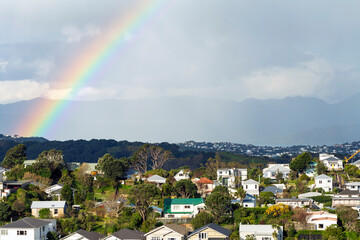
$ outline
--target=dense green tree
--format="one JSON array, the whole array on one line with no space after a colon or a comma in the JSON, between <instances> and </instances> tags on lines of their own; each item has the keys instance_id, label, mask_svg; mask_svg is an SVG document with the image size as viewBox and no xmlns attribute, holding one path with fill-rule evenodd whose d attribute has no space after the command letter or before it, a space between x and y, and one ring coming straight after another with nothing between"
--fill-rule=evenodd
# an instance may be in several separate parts
<instances>
[{"instance_id":1,"label":"dense green tree","mask_svg":"<svg viewBox=\"0 0 360 240\"><path fill-rule=\"evenodd\" d=\"M333 224L325 229L323 233L323 239L326 240L343 240L347 239L345 237L344 231L343 233L342 228L335 224Z\"/></svg>"},{"instance_id":2,"label":"dense green tree","mask_svg":"<svg viewBox=\"0 0 360 240\"><path fill-rule=\"evenodd\" d=\"M0 201L0 221L8 221L10 218L12 214L12 210L10 205L6 202Z\"/></svg>"},{"instance_id":3,"label":"dense green tree","mask_svg":"<svg viewBox=\"0 0 360 240\"><path fill-rule=\"evenodd\" d=\"M224 164L221 160L220 156L217 154L216 154L215 158L209 158L206 164L206 170L205 170L207 175L210 179L215 180L217 179L217 170L223 166L224 166Z\"/></svg>"},{"instance_id":4,"label":"dense green tree","mask_svg":"<svg viewBox=\"0 0 360 240\"><path fill-rule=\"evenodd\" d=\"M24 144L20 144L12 148L7 151L5 157L2 162L1 165L2 167L10 169L17 165L23 164L24 160L26 160L26 152L25 154L26 148Z\"/></svg>"},{"instance_id":5,"label":"dense green tree","mask_svg":"<svg viewBox=\"0 0 360 240\"><path fill-rule=\"evenodd\" d=\"M213 216L209 213L205 211L199 213L193 218L192 218L191 222L193 229L197 229L208 224L213 222L214 221Z\"/></svg>"},{"instance_id":6,"label":"dense green tree","mask_svg":"<svg viewBox=\"0 0 360 240\"><path fill-rule=\"evenodd\" d=\"M62 151L51 149L51 150L40 153L36 160L36 162L30 167L32 168L34 173L43 177L54 179L60 179L62 174L61 171L65 166L65 164Z\"/></svg>"},{"instance_id":7,"label":"dense green tree","mask_svg":"<svg viewBox=\"0 0 360 240\"><path fill-rule=\"evenodd\" d=\"M322 174L326 174L327 170L327 168L323 162L321 161L317 161L316 170L317 174L320 175Z\"/></svg>"},{"instance_id":8,"label":"dense green tree","mask_svg":"<svg viewBox=\"0 0 360 240\"><path fill-rule=\"evenodd\" d=\"M312 160L311 154L307 152L304 152L296 157L291 161L289 166L291 170L302 173L304 172Z\"/></svg>"},{"instance_id":9,"label":"dense green tree","mask_svg":"<svg viewBox=\"0 0 360 240\"><path fill-rule=\"evenodd\" d=\"M217 186L210 195L206 199L205 203L206 207L210 212L213 216L216 223L219 223L229 217L230 210L231 204L231 198L229 192L228 192L226 187L225 186L226 192L224 191L223 186Z\"/></svg>"},{"instance_id":10,"label":"dense green tree","mask_svg":"<svg viewBox=\"0 0 360 240\"><path fill-rule=\"evenodd\" d=\"M359 168L354 165L350 164L346 164L344 169L345 173L347 173L349 176L354 177L360 177L360 172Z\"/></svg>"},{"instance_id":11,"label":"dense green tree","mask_svg":"<svg viewBox=\"0 0 360 240\"><path fill-rule=\"evenodd\" d=\"M276 198L274 194L271 192L260 192L260 196L259 194L260 200L260 204L275 204L275 200L274 199Z\"/></svg>"},{"instance_id":12,"label":"dense green tree","mask_svg":"<svg viewBox=\"0 0 360 240\"><path fill-rule=\"evenodd\" d=\"M128 194L128 199L131 204L134 204L135 210L139 213L143 220L144 222L146 219L146 215L147 211L150 206L160 195L160 191L155 185L151 184L138 184L140 185L135 185L130 191L129 196Z\"/></svg>"},{"instance_id":13,"label":"dense green tree","mask_svg":"<svg viewBox=\"0 0 360 240\"><path fill-rule=\"evenodd\" d=\"M336 212L343 225L346 229L348 231L352 231L356 232L359 230L358 227L358 212L350 207L348 206L339 206L337 207L336 208Z\"/></svg>"},{"instance_id":14,"label":"dense green tree","mask_svg":"<svg viewBox=\"0 0 360 240\"><path fill-rule=\"evenodd\" d=\"M254 180L258 179L259 175L262 176L262 171L258 168L251 168L248 172L248 178L251 179L256 179Z\"/></svg>"},{"instance_id":15,"label":"dense green tree","mask_svg":"<svg viewBox=\"0 0 360 240\"><path fill-rule=\"evenodd\" d=\"M21 213L25 211L26 207L25 202L21 200L17 200L13 202L12 206L12 210L13 210L19 214L20 215Z\"/></svg>"},{"instance_id":16,"label":"dense green tree","mask_svg":"<svg viewBox=\"0 0 360 240\"><path fill-rule=\"evenodd\" d=\"M58 240L59 238L58 233L54 231L49 231L51 232L48 232L46 236L47 240Z\"/></svg>"},{"instance_id":17,"label":"dense green tree","mask_svg":"<svg viewBox=\"0 0 360 240\"><path fill-rule=\"evenodd\" d=\"M39 217L42 219L47 219L51 217L51 213L49 208L44 208L40 210L39 211Z\"/></svg>"},{"instance_id":18,"label":"dense green tree","mask_svg":"<svg viewBox=\"0 0 360 240\"><path fill-rule=\"evenodd\" d=\"M117 159L113 157L113 156L109 154L105 154L103 157L98 160L98 169L102 171L106 177L111 179L115 181L118 181L125 178L126 173L129 168L129 160L126 158Z\"/></svg>"},{"instance_id":19,"label":"dense green tree","mask_svg":"<svg viewBox=\"0 0 360 240\"><path fill-rule=\"evenodd\" d=\"M174 187L174 192L176 192L178 197L187 198L192 198L196 197L197 193L197 188L195 184L190 181L192 180L188 179L184 179L177 182L176 183Z\"/></svg>"},{"instance_id":20,"label":"dense green tree","mask_svg":"<svg viewBox=\"0 0 360 240\"><path fill-rule=\"evenodd\" d=\"M61 198L67 202L68 206L72 206L74 202L74 198L73 189L67 184L65 184L61 190L60 195L61 193Z\"/></svg>"}]
</instances>

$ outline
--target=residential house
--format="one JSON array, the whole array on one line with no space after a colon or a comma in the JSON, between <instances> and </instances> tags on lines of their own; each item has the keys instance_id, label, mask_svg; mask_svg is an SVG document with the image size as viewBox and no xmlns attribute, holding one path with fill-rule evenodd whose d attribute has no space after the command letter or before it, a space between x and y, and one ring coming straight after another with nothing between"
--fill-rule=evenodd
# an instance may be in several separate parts
<instances>
[{"instance_id":1,"label":"residential house","mask_svg":"<svg viewBox=\"0 0 360 240\"><path fill-rule=\"evenodd\" d=\"M360 206L360 197L340 197L337 195L332 198L332 207L340 206L341 205L353 207Z\"/></svg>"},{"instance_id":2,"label":"residential house","mask_svg":"<svg viewBox=\"0 0 360 240\"><path fill-rule=\"evenodd\" d=\"M51 216L55 218L59 217L63 217L66 213L67 206L66 201L33 201L31 207L32 215L35 217L39 217L39 211L42 209L49 209L50 211Z\"/></svg>"},{"instance_id":3,"label":"residential house","mask_svg":"<svg viewBox=\"0 0 360 240\"><path fill-rule=\"evenodd\" d=\"M263 169L263 177L268 178L275 180L278 173L280 173L282 174L282 178L284 179L288 178L288 177L290 173L290 169L289 164L269 164L267 168Z\"/></svg>"},{"instance_id":4,"label":"residential house","mask_svg":"<svg viewBox=\"0 0 360 240\"><path fill-rule=\"evenodd\" d=\"M299 194L298 197L299 199L304 198L309 198L318 196L322 196L322 193L316 192L306 192L308 193Z\"/></svg>"},{"instance_id":5,"label":"residential house","mask_svg":"<svg viewBox=\"0 0 360 240\"><path fill-rule=\"evenodd\" d=\"M242 184L244 190L251 195L258 196L259 196L259 182L256 181L252 179L251 179L244 181Z\"/></svg>"},{"instance_id":6,"label":"residential house","mask_svg":"<svg viewBox=\"0 0 360 240\"><path fill-rule=\"evenodd\" d=\"M44 189L45 192L47 193L48 197L57 198L60 202L61 196L61 191L64 185L62 184L55 184L49 187ZM72 189L73 191L74 194L74 189Z\"/></svg>"},{"instance_id":7,"label":"residential house","mask_svg":"<svg viewBox=\"0 0 360 240\"><path fill-rule=\"evenodd\" d=\"M99 174L103 174L103 172L102 171L97 169L97 163L84 163L86 162L82 163L81 165L85 165L86 170L85 171L86 174L91 174L89 175L95 176Z\"/></svg>"},{"instance_id":8,"label":"residential house","mask_svg":"<svg viewBox=\"0 0 360 240\"><path fill-rule=\"evenodd\" d=\"M132 230L125 228L122 229L102 239L103 240L143 240L144 238L144 233L138 230Z\"/></svg>"},{"instance_id":9,"label":"residential house","mask_svg":"<svg viewBox=\"0 0 360 240\"><path fill-rule=\"evenodd\" d=\"M318 211L316 212L308 212L308 216L307 223L310 224L314 224L315 226L315 230L324 230L331 225L336 224L337 224L337 215L335 214L331 214L327 212L322 211Z\"/></svg>"},{"instance_id":10,"label":"residential house","mask_svg":"<svg viewBox=\"0 0 360 240\"><path fill-rule=\"evenodd\" d=\"M100 240L104 238L105 236L105 235L95 232L91 232L80 229L81 230L79 230L64 237L59 240Z\"/></svg>"},{"instance_id":11,"label":"residential house","mask_svg":"<svg viewBox=\"0 0 360 240\"><path fill-rule=\"evenodd\" d=\"M328 171L335 170L343 170L343 162L342 160L338 158L333 155L327 154L320 154L319 156L319 160L323 162L324 164L328 169Z\"/></svg>"},{"instance_id":12,"label":"residential house","mask_svg":"<svg viewBox=\"0 0 360 240\"><path fill-rule=\"evenodd\" d=\"M190 178L189 174L189 170L181 169L174 177L176 181L185 180L183 179L188 179Z\"/></svg>"},{"instance_id":13,"label":"residential house","mask_svg":"<svg viewBox=\"0 0 360 240\"><path fill-rule=\"evenodd\" d=\"M149 177L145 180L150 183L155 183L158 187L166 183L166 179L158 175L153 175Z\"/></svg>"},{"instance_id":14,"label":"residential house","mask_svg":"<svg viewBox=\"0 0 360 240\"><path fill-rule=\"evenodd\" d=\"M76 162L66 162L66 167L69 171L73 171L79 168L81 164L82 163Z\"/></svg>"},{"instance_id":15,"label":"residential house","mask_svg":"<svg viewBox=\"0 0 360 240\"><path fill-rule=\"evenodd\" d=\"M240 222L239 229L239 240L245 240L247 236L252 236L257 240L283 240L283 227L275 227L271 225L259 225L241 224Z\"/></svg>"},{"instance_id":16,"label":"residential house","mask_svg":"<svg viewBox=\"0 0 360 240\"><path fill-rule=\"evenodd\" d=\"M252 208L256 207L256 197L253 196L247 193L246 194L246 195L242 203L242 206L248 208ZM241 199L234 199L236 200L231 200L231 203L234 204L236 203L241 205Z\"/></svg>"},{"instance_id":17,"label":"residential house","mask_svg":"<svg viewBox=\"0 0 360 240\"><path fill-rule=\"evenodd\" d=\"M343 198L346 197L360 197L360 193L356 190L352 190L346 189L340 192L336 195L334 196L337 197Z\"/></svg>"},{"instance_id":18,"label":"residential house","mask_svg":"<svg viewBox=\"0 0 360 240\"><path fill-rule=\"evenodd\" d=\"M269 187L265 187L261 192L272 192L275 196L279 197L282 196L283 192L283 189L278 188L274 186L267 186Z\"/></svg>"},{"instance_id":19,"label":"residential house","mask_svg":"<svg viewBox=\"0 0 360 240\"><path fill-rule=\"evenodd\" d=\"M205 177L200 179L194 184L196 185L198 190L196 191L200 194L202 198L205 198L210 195L214 188L213 181Z\"/></svg>"},{"instance_id":20,"label":"residential house","mask_svg":"<svg viewBox=\"0 0 360 240\"><path fill-rule=\"evenodd\" d=\"M37 219L27 217L0 227L0 239L3 240L42 240L47 239L46 237L47 233L52 231L56 231L56 220L52 219Z\"/></svg>"},{"instance_id":21,"label":"residential house","mask_svg":"<svg viewBox=\"0 0 360 240\"><path fill-rule=\"evenodd\" d=\"M360 160L358 160L352 163L349 164L354 165L359 168L360 168Z\"/></svg>"},{"instance_id":22,"label":"residential house","mask_svg":"<svg viewBox=\"0 0 360 240\"><path fill-rule=\"evenodd\" d=\"M360 194L360 182L351 182L349 183L345 183L345 188L353 191L358 191Z\"/></svg>"},{"instance_id":23,"label":"residential house","mask_svg":"<svg viewBox=\"0 0 360 240\"><path fill-rule=\"evenodd\" d=\"M186 240L187 230L186 228L180 225L174 224L165 224L149 232L144 235L146 240Z\"/></svg>"},{"instance_id":24,"label":"residential house","mask_svg":"<svg viewBox=\"0 0 360 240\"><path fill-rule=\"evenodd\" d=\"M283 204L291 206L292 208L299 207L312 206L313 199L303 199L293 198L289 198L287 199L275 199L275 203L278 204L282 203Z\"/></svg>"},{"instance_id":25,"label":"residential house","mask_svg":"<svg viewBox=\"0 0 360 240\"><path fill-rule=\"evenodd\" d=\"M36 160L24 160L24 162L23 163L25 168L29 166L30 166L36 162Z\"/></svg>"},{"instance_id":26,"label":"residential house","mask_svg":"<svg viewBox=\"0 0 360 240\"><path fill-rule=\"evenodd\" d=\"M217 172L217 182L218 180L221 184L230 188L234 188L236 187L236 183L241 184L241 181L243 181L247 179L247 169L231 168L226 168L222 169L218 169Z\"/></svg>"},{"instance_id":27,"label":"residential house","mask_svg":"<svg viewBox=\"0 0 360 240\"><path fill-rule=\"evenodd\" d=\"M218 225L214 223L209 223L211 224L206 225L195 230L190 234L188 236L188 240L228 240L230 236L231 232L231 231Z\"/></svg>"},{"instance_id":28,"label":"residential house","mask_svg":"<svg viewBox=\"0 0 360 240\"><path fill-rule=\"evenodd\" d=\"M321 188L326 192L331 192L333 189L333 181L332 177L327 176L327 175L322 174L316 177L315 178L315 187L317 188Z\"/></svg>"},{"instance_id":29,"label":"residential house","mask_svg":"<svg viewBox=\"0 0 360 240\"><path fill-rule=\"evenodd\" d=\"M172 199L168 198L164 200L164 217L167 218L191 218L198 214L201 210L205 209L205 204L204 199L200 198L176 198Z\"/></svg>"}]
</instances>

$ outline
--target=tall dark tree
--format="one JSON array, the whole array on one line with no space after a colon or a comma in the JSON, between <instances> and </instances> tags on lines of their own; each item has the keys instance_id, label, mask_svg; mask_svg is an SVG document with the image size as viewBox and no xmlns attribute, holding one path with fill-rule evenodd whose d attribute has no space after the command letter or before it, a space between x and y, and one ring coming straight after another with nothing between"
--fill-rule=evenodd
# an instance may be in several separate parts
<instances>
[{"instance_id":1,"label":"tall dark tree","mask_svg":"<svg viewBox=\"0 0 360 240\"><path fill-rule=\"evenodd\" d=\"M111 179L115 181L118 181L125 178L125 175L129 168L129 160L126 158L117 159L113 157L113 156L109 154L106 154L98 160L98 168L103 172L106 177Z\"/></svg>"},{"instance_id":2,"label":"tall dark tree","mask_svg":"<svg viewBox=\"0 0 360 240\"><path fill-rule=\"evenodd\" d=\"M26 160L26 155L25 150L26 152L26 147L24 144L20 144L12 148L7 151L5 156L1 164L2 167L11 169L12 168L17 165L22 164L23 164L24 160Z\"/></svg>"},{"instance_id":3,"label":"tall dark tree","mask_svg":"<svg viewBox=\"0 0 360 240\"><path fill-rule=\"evenodd\" d=\"M307 152L305 152L299 155L291 161L289 166L291 170L296 171L302 173L304 172L310 163L312 159L311 154Z\"/></svg>"},{"instance_id":4,"label":"tall dark tree","mask_svg":"<svg viewBox=\"0 0 360 240\"><path fill-rule=\"evenodd\" d=\"M150 206L160 195L160 191L155 185L151 184L141 184L139 185L135 185L131 190L128 196L128 199L131 204L134 204L135 209L140 215L143 221L147 220L146 219L146 215L147 211Z\"/></svg>"},{"instance_id":5,"label":"tall dark tree","mask_svg":"<svg viewBox=\"0 0 360 240\"><path fill-rule=\"evenodd\" d=\"M0 201L0 221L8 221L10 218L12 214L12 210L10 205L6 202Z\"/></svg>"},{"instance_id":6,"label":"tall dark tree","mask_svg":"<svg viewBox=\"0 0 360 240\"><path fill-rule=\"evenodd\" d=\"M66 201L69 206L72 206L74 202L74 196L73 189L67 184L65 184L61 190L60 195L61 193L61 198Z\"/></svg>"},{"instance_id":7,"label":"tall dark tree","mask_svg":"<svg viewBox=\"0 0 360 240\"><path fill-rule=\"evenodd\" d=\"M219 187L221 186L217 186L211 194L206 199L205 203L206 207L210 212L213 216L216 223L220 223L228 217L229 217L231 204L231 198L229 192L228 192L226 187L224 188Z\"/></svg>"},{"instance_id":8,"label":"tall dark tree","mask_svg":"<svg viewBox=\"0 0 360 240\"><path fill-rule=\"evenodd\" d=\"M176 183L174 187L174 192L176 192L178 197L187 198L194 198L197 194L197 188L195 184L191 182L192 181L188 179L184 179L177 182Z\"/></svg>"}]
</instances>

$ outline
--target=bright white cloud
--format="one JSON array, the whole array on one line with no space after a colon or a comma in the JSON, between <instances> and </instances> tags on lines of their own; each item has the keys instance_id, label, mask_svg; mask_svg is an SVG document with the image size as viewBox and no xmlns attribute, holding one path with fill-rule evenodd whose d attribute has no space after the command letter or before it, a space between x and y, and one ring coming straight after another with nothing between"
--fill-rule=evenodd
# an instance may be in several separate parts
<instances>
[{"instance_id":1,"label":"bright white cloud","mask_svg":"<svg viewBox=\"0 0 360 240\"><path fill-rule=\"evenodd\" d=\"M44 96L44 94L49 88L49 84L47 83L41 83L31 80L20 80L18 81L0 81L0 103L4 103L2 104L25 100L29 100L35 98Z\"/></svg>"}]
</instances>

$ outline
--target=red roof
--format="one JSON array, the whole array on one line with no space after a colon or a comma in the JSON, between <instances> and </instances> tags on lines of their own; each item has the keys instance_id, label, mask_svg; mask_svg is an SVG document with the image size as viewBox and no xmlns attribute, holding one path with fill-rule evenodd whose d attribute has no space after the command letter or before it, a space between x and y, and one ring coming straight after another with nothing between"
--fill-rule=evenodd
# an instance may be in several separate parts
<instances>
[{"instance_id":1,"label":"red roof","mask_svg":"<svg viewBox=\"0 0 360 240\"><path fill-rule=\"evenodd\" d=\"M204 177L205 178L201 178L198 182L197 180L197 183L202 184L213 184L213 181L209 179Z\"/></svg>"}]
</instances>

